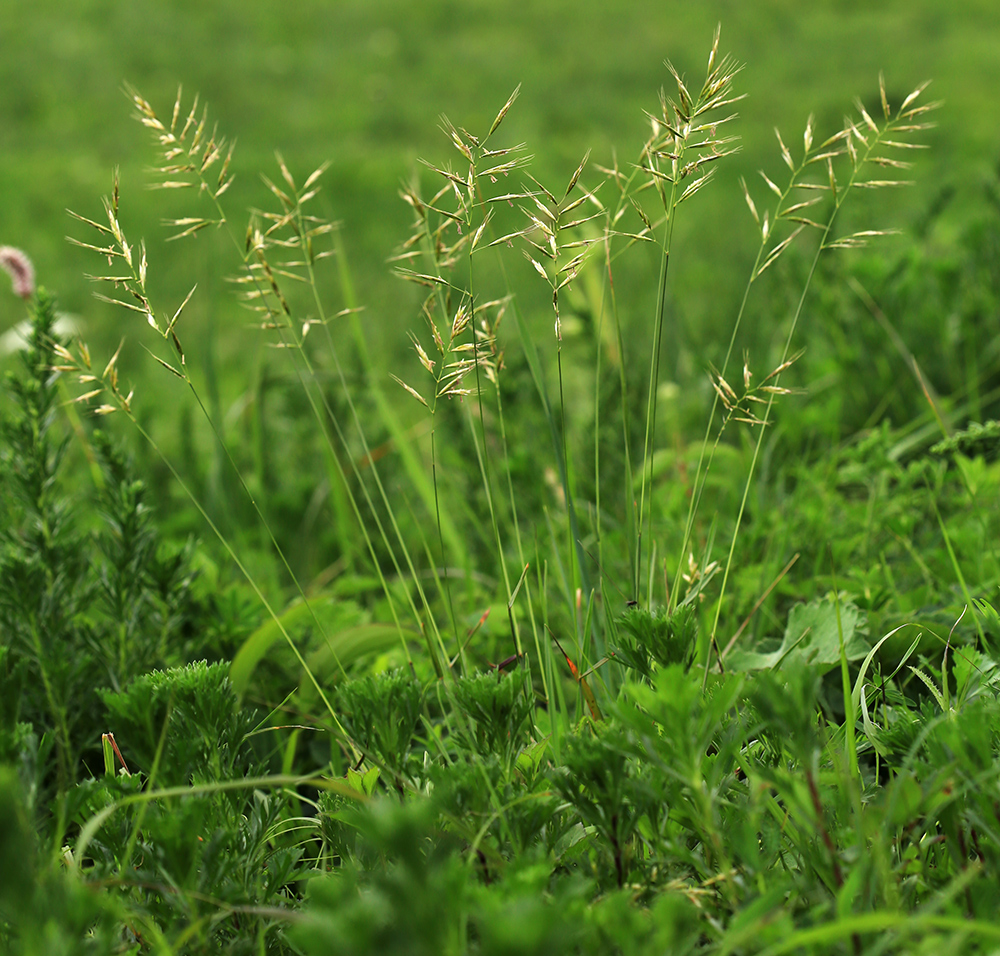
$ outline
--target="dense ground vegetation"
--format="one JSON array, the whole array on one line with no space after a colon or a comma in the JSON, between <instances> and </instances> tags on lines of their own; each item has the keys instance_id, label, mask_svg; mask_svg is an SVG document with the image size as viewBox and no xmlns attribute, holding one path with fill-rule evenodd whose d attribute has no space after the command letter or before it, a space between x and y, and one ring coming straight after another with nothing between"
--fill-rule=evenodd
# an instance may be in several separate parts
<instances>
[{"instance_id":1,"label":"dense ground vegetation","mask_svg":"<svg viewBox=\"0 0 1000 956\"><path fill-rule=\"evenodd\" d=\"M132 231L128 182L73 213L71 242L88 254L102 301L120 307L126 344L105 350L65 331L52 293L16 285L29 309L24 344L5 383L0 461L0 943L11 953L827 953L992 952L1000 943L1000 732L998 492L1000 193L995 179L978 184L980 202L943 241L927 243L948 197L908 197L922 212L908 241L888 246L870 197L898 187L928 139L933 102L878 82L842 123L778 136L773 164L737 192L724 229L756 235L732 315L712 317L724 340L700 367L698 338L671 292L672 260L684 256L685 217L717 187L712 174L737 157L741 72L715 43L705 71L671 74L636 157L575 158L552 181L508 130L517 91L478 129L441 121L446 143L400 190L413 222L390 261L411 311L409 341L384 371L340 228L319 212L326 173L278 156L264 176L267 197L244 218L231 202L233 142L191 93L159 106L130 89L135 115L153 136L151 183L161 187L174 248L219 237L203 272L172 300L157 285L162 263ZM253 326L206 360L191 314L206 273L213 288L227 278ZM118 366L133 339L150 353L145 376L132 382ZM217 378L247 372L239 400L223 409ZM1 254L16 280L27 275L15 249Z\"/></svg>"}]
</instances>

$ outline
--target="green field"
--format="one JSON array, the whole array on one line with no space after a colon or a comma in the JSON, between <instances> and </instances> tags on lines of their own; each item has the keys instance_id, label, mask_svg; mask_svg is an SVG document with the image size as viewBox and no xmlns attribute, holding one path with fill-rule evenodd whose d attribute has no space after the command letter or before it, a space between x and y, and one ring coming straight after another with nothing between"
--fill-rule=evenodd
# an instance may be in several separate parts
<instances>
[{"instance_id":1,"label":"green field","mask_svg":"<svg viewBox=\"0 0 1000 956\"><path fill-rule=\"evenodd\" d=\"M622 953L774 954L994 953L1000 888L1000 143L1000 14L993 3L654 4L429 2L0 2L4 49L0 71L0 263L32 259L40 289L23 301L0 292L0 950L14 954Z\"/></svg>"}]
</instances>

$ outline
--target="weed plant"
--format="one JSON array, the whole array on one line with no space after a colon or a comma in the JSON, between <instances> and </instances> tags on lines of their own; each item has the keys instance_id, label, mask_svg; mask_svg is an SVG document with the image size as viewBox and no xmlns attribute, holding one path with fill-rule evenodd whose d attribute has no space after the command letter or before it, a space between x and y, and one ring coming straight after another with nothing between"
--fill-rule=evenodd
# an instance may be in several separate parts
<instances>
[{"instance_id":1,"label":"weed plant","mask_svg":"<svg viewBox=\"0 0 1000 956\"><path fill-rule=\"evenodd\" d=\"M248 450L215 412L188 363L185 305L156 302L145 243L132 241L117 175L102 214L75 214L75 242L109 265L95 280L149 339L151 355L215 437L223 498L213 503L148 430L118 363L56 333L56 306L16 249L0 254L29 310L30 330L3 409L0 581L0 942L12 953L830 953L993 952L998 944L1000 735L996 421L997 392L998 352L982 321L997 310L997 215L971 228L948 262L919 245L889 261L857 251L887 231L860 218L870 190L897 187L931 111L918 90L894 105L884 92L828 136L807 120L799 151L777 138L786 173L741 190L759 241L742 304L702 386L680 390L662 374L671 343L670 260L678 254L675 223L736 149L737 64L719 54L717 33L700 87L673 71L635 162L581 163L556 185L534 179L526 146L501 139L516 89L488 128L474 133L442 119L453 160L430 162L400 189L414 222L391 267L416 292L412 363L379 380L338 227L311 212L325 168L299 179L279 155L264 205L238 228L226 205L235 156L204 108L179 95L168 117L130 89L137 116L157 142L156 186L193 195L190 210L169 220L173 240L228 236L237 293L288 371L247 391L254 436ZM146 440L204 525L206 542L176 541L113 427L119 420ZM653 255L660 271L653 315L637 319L615 285L629 255ZM281 457L301 438L308 448L316 473L282 476ZM309 482L308 522L288 506ZM305 543L302 528L327 526Z\"/></svg>"}]
</instances>

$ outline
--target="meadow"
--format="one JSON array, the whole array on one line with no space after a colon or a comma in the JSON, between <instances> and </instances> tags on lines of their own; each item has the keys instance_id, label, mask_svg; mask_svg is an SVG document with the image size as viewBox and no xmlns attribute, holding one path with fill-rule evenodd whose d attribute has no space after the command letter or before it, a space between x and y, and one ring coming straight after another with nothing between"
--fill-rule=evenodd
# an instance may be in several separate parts
<instances>
[{"instance_id":1,"label":"meadow","mask_svg":"<svg viewBox=\"0 0 1000 956\"><path fill-rule=\"evenodd\" d=\"M16 284L0 310L5 349L0 476L0 941L9 953L829 953L994 952L1000 933L999 599L1000 195L993 111L999 19L987 3L862 6L708 5L297 4L57 5L3 10L15 47L4 61L3 262Z\"/></svg>"}]
</instances>

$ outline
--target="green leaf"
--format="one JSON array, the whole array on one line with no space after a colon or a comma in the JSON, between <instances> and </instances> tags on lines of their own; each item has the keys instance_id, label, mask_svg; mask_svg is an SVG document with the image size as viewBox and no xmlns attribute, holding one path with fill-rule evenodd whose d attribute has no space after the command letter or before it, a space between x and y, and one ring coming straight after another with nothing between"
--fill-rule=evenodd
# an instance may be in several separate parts
<instances>
[{"instance_id":1,"label":"green leaf","mask_svg":"<svg viewBox=\"0 0 1000 956\"><path fill-rule=\"evenodd\" d=\"M840 662L840 639L837 622L836 606L832 600L824 599L795 606L790 613L784 637L779 647L771 652L734 650L726 659L727 666L734 670L743 671L781 668L794 662L819 666L827 670ZM864 658L871 648L858 631L864 620L863 612L853 604L848 603L841 606L841 616L845 651L848 661Z\"/></svg>"},{"instance_id":2,"label":"green leaf","mask_svg":"<svg viewBox=\"0 0 1000 956\"><path fill-rule=\"evenodd\" d=\"M348 613L354 605L319 597L312 600L312 612L304 602L297 602L288 607L278 619L287 632L295 639L304 636L313 623L313 611L326 632L326 637L316 633L313 638L314 649L309 655L308 664L315 673L333 678L339 669L337 661L344 666L367 655L384 651L399 641L399 633L395 625L377 624L352 624L345 627L345 618L358 616ZM278 622L270 618L247 638L235 656L230 669L230 678L237 695L242 697L257 666L275 643L283 639Z\"/></svg>"}]
</instances>

